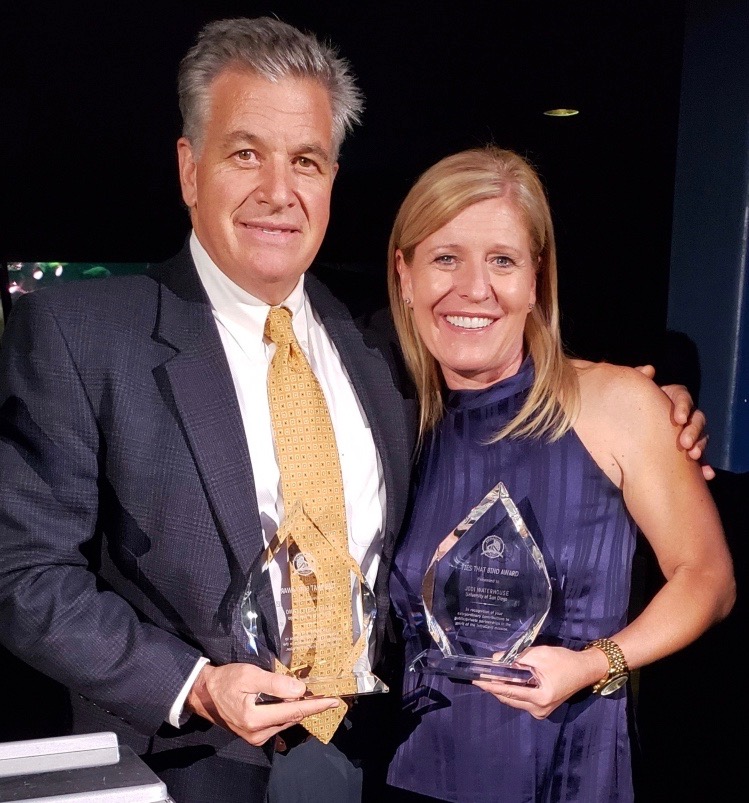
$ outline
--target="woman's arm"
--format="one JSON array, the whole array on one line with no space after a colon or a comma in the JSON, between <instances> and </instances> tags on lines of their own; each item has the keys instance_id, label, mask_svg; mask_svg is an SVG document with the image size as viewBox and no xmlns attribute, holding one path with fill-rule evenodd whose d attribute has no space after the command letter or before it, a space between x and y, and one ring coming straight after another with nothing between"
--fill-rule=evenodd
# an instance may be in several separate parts
<instances>
[{"instance_id":1,"label":"woman's arm","mask_svg":"<svg viewBox=\"0 0 749 803\"><path fill-rule=\"evenodd\" d=\"M587 367L580 371L582 407L575 430L598 464L622 490L627 508L653 550L667 582L638 617L618 634L611 634L622 649L632 670L685 647L730 612L735 598L734 572L717 510L700 471L679 442L682 427L672 420L671 406L660 391L633 370L604 364Z\"/></svg>"},{"instance_id":2,"label":"woman's arm","mask_svg":"<svg viewBox=\"0 0 749 803\"><path fill-rule=\"evenodd\" d=\"M699 467L678 442L682 427L673 421L671 403L655 385L632 368L577 363L581 389L581 411L574 429L603 472L622 490L626 506L653 549L666 582L640 615L618 633L605 634L620 646L631 670L641 667L685 647L730 612L736 596L732 563L715 506ZM501 683L476 683L506 703L526 710L539 719L547 716L565 699L598 681L608 671L608 661L601 650L572 651L559 647L529 647L520 660L533 668L541 683L538 689L520 688Z\"/></svg>"}]
</instances>

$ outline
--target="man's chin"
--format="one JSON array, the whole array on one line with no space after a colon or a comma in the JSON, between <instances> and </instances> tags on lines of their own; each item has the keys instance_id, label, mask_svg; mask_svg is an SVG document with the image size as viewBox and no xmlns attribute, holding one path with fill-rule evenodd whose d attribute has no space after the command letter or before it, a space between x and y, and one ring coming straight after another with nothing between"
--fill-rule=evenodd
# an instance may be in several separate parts
<instances>
[{"instance_id":1,"label":"man's chin","mask_svg":"<svg viewBox=\"0 0 749 803\"><path fill-rule=\"evenodd\" d=\"M300 278L309 266L303 268L298 265L279 265L275 267L264 261L261 265L254 259L251 264L245 264L241 266L236 277L231 277L233 281L252 295L262 301L271 305L277 305L283 302L295 288Z\"/></svg>"}]
</instances>

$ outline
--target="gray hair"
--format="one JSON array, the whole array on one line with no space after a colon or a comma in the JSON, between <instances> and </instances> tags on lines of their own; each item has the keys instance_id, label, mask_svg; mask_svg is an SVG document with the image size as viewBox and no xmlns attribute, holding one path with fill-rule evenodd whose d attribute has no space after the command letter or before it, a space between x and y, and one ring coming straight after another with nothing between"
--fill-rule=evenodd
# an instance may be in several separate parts
<instances>
[{"instance_id":1,"label":"gray hair","mask_svg":"<svg viewBox=\"0 0 749 803\"><path fill-rule=\"evenodd\" d=\"M196 42L181 61L178 77L179 105L183 120L183 134L196 150L200 150L210 102L209 92L213 80L227 67L238 66L274 82L286 77L309 78L319 81L328 92L332 108L334 157L336 157L347 132L360 120L364 102L347 60L339 56L331 45L322 43L312 35L271 17L219 19L204 26Z\"/></svg>"}]
</instances>

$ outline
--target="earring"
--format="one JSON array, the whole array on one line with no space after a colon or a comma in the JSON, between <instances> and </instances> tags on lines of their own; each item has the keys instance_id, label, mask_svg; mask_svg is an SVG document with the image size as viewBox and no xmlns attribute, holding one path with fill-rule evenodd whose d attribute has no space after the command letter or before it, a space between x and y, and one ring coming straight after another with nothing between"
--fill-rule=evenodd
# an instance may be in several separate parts
<instances>
[{"instance_id":1,"label":"earring","mask_svg":"<svg viewBox=\"0 0 749 803\"><path fill-rule=\"evenodd\" d=\"M529 303L528 306L528 310L531 311L534 309L535 304L531 303Z\"/></svg>"},{"instance_id":2,"label":"earring","mask_svg":"<svg viewBox=\"0 0 749 803\"><path fill-rule=\"evenodd\" d=\"M403 299L404 303L408 306L411 306L412 302L412 299L409 297L407 297Z\"/></svg>"}]
</instances>

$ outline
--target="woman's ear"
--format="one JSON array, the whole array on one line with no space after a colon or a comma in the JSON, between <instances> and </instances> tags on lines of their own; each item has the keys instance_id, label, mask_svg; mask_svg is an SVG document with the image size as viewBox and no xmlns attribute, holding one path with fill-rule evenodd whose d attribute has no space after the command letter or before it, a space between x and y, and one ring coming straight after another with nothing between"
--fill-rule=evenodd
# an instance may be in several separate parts
<instances>
[{"instance_id":1,"label":"woman's ear","mask_svg":"<svg viewBox=\"0 0 749 803\"><path fill-rule=\"evenodd\" d=\"M413 295L411 273L411 269L407 264L401 250L397 249L395 254L396 266L399 276L400 282L401 296L404 300L409 299L408 304L413 299Z\"/></svg>"}]
</instances>

